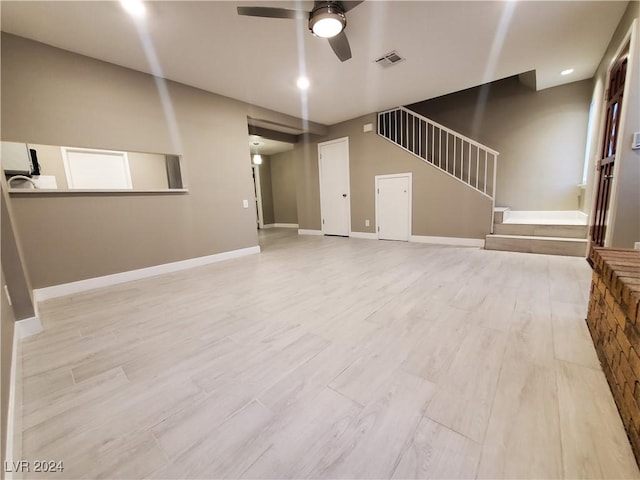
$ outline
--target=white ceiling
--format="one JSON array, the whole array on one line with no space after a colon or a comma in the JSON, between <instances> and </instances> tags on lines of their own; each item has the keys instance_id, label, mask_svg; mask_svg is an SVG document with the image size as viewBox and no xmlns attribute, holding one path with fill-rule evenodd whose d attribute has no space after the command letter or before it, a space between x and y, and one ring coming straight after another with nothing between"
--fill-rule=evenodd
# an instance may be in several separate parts
<instances>
[{"instance_id":1,"label":"white ceiling","mask_svg":"<svg viewBox=\"0 0 640 480\"><path fill-rule=\"evenodd\" d=\"M592 77L628 2L602 1L470 1L385 1L367 0L348 13L346 32L350 40L353 58L344 63L339 62L324 39L314 37L308 31L304 21L243 17L236 15L236 6L265 3L258 1L147 2L147 14L138 34L135 23L117 2L72 1L16 2L2 0L1 30L148 73L161 73L167 78L315 122L330 125L368 113L435 97L531 70L536 70L539 89ZM372 60L394 49L408 60L386 69L374 64ZM312 83L306 101L295 86L296 77L305 70ZM140 38L150 39L160 64L151 68ZM285 2L277 1L267 5L293 8L297 4L310 10L312 1ZM561 77L560 70L574 68L573 75Z\"/></svg>"}]
</instances>

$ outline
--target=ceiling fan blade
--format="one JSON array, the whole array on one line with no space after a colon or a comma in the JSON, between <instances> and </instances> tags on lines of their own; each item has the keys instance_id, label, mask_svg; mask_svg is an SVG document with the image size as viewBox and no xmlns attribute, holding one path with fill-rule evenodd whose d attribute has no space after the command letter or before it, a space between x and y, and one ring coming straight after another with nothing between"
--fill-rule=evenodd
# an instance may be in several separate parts
<instances>
[{"instance_id":1,"label":"ceiling fan blade","mask_svg":"<svg viewBox=\"0 0 640 480\"><path fill-rule=\"evenodd\" d=\"M341 33L334 37L328 39L330 45L334 52L341 62L344 62L352 57L349 42L343 30Z\"/></svg>"},{"instance_id":2,"label":"ceiling fan blade","mask_svg":"<svg viewBox=\"0 0 640 480\"><path fill-rule=\"evenodd\" d=\"M308 19L309 15L309 12L300 10L295 10L279 8L265 7L237 7L237 12L239 15L260 17L273 18L298 19Z\"/></svg>"},{"instance_id":3,"label":"ceiling fan blade","mask_svg":"<svg viewBox=\"0 0 640 480\"><path fill-rule=\"evenodd\" d=\"M351 10L360 4L365 0L348 0L346 1L342 1L343 11L347 12Z\"/></svg>"}]
</instances>

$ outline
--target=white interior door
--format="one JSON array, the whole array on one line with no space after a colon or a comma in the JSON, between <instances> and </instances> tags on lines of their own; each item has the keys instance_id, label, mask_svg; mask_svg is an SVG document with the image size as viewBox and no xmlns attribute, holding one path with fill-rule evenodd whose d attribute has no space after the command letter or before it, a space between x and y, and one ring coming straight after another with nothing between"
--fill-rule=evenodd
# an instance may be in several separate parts
<instances>
[{"instance_id":1,"label":"white interior door","mask_svg":"<svg viewBox=\"0 0 640 480\"><path fill-rule=\"evenodd\" d=\"M322 227L323 234L331 235L350 236L350 200L349 177L349 160L348 137L318 144Z\"/></svg>"},{"instance_id":2,"label":"white interior door","mask_svg":"<svg viewBox=\"0 0 640 480\"><path fill-rule=\"evenodd\" d=\"M376 222L378 239L408 241L411 233L411 174L400 174L398 175L392 175L376 176Z\"/></svg>"}]
</instances>

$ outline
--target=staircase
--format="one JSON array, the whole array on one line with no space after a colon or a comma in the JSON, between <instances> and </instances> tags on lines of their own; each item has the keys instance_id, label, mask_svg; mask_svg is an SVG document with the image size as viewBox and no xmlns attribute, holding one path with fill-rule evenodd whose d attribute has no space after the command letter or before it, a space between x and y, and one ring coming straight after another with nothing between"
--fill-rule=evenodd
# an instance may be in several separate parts
<instances>
[{"instance_id":1,"label":"staircase","mask_svg":"<svg viewBox=\"0 0 640 480\"><path fill-rule=\"evenodd\" d=\"M398 146L429 164L435 167L483 195L490 197L495 207L495 196L496 174L498 152L412 111L403 107L398 107L378 114L377 127L377 133Z\"/></svg>"},{"instance_id":2,"label":"staircase","mask_svg":"<svg viewBox=\"0 0 640 480\"><path fill-rule=\"evenodd\" d=\"M563 224L562 222L532 223L516 222L509 218L510 208L495 208L496 173L498 152L404 107L398 107L377 114L377 133L394 144L492 200L492 218L490 228L491 234L486 236L484 249L585 257L587 248L587 225Z\"/></svg>"},{"instance_id":3,"label":"staircase","mask_svg":"<svg viewBox=\"0 0 640 480\"><path fill-rule=\"evenodd\" d=\"M561 224L513 223L509 222L509 208L495 208L494 216L493 234L486 235L485 250L498 250L531 253L585 257L587 252L587 237L588 229L587 225Z\"/></svg>"}]
</instances>

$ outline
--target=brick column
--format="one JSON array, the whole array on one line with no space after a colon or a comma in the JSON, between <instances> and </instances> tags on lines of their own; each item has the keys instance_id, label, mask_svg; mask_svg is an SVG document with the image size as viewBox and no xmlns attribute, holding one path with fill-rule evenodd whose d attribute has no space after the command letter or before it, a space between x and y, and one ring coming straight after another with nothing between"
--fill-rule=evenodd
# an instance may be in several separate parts
<instances>
[{"instance_id":1,"label":"brick column","mask_svg":"<svg viewBox=\"0 0 640 480\"><path fill-rule=\"evenodd\" d=\"M587 321L600 361L625 427L637 462L640 464L640 270L640 251L595 248L590 251L590 258L593 263L593 274Z\"/></svg>"}]
</instances>

